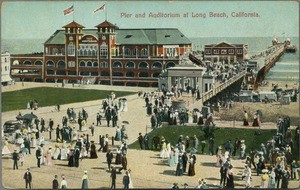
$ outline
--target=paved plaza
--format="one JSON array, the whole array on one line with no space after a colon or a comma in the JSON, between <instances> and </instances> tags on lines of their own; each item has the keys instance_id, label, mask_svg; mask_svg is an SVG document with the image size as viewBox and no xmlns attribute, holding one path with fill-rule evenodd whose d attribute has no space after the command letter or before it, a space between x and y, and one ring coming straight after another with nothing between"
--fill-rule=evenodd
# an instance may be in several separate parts
<instances>
[{"instance_id":1,"label":"paved plaza","mask_svg":"<svg viewBox=\"0 0 300 190\"><path fill-rule=\"evenodd\" d=\"M25 182L23 176L27 168L30 168L33 178L32 185L34 189L47 188L52 188L52 181L55 175L59 176L58 180L61 181L61 175L65 175L68 183L68 188L81 188L82 178L84 169L88 171L89 179L89 188L110 188L110 173L106 170L108 169L105 157L106 153L98 152L98 159L91 159L87 158L80 161L78 168L66 166L68 161L56 160L52 160L52 166L42 166L39 169L36 164L35 149L31 149L32 154L26 156L25 163L17 170L13 170L13 161L5 156L2 160L2 182L4 187L8 188L17 189L25 187ZM186 183L192 188L197 187L199 179L205 178L208 185L218 185L220 177L219 168L215 166L216 160L216 156L202 155L197 154L197 162L195 168L196 175L191 177L186 175L182 176L175 176L176 167L169 167L166 159L159 158L159 151L150 151L129 149L127 155L128 163L128 167L131 171L131 175L134 188L171 188L174 182L178 183L180 188L183 188L182 184ZM136 141L140 131L144 135L146 131L146 126L150 126L150 118L146 114L145 102L143 98L138 97L137 93L126 97L128 101L128 112L121 112L121 117L118 122L125 120L129 122L126 129L129 138L127 143L130 144ZM102 100L95 100L86 102L74 103L66 105L61 105L61 111L57 112L54 106L44 107L32 111L36 115L45 119L47 125L50 117L54 120L54 126L61 123L62 116L66 115L67 108L74 108L76 113L83 108L86 110L89 116L87 122L89 126L92 122L96 122L96 115L99 111ZM115 136L116 128L110 127L106 127L106 121L102 120L102 126L95 126L95 135L93 138L89 129L85 133L90 135L90 140L96 141L96 148L99 149L99 135L104 135ZM108 86L97 85L85 86L80 87L68 85L64 88L88 88L105 90L148 91L156 90L149 88ZM244 169L244 160L233 159L232 162L236 187L243 188L245 183L240 177ZM15 85L2 88L2 92L41 86L56 86L55 84L43 83L24 83L23 87L21 83L16 83ZM24 105L24 110L12 111L2 113L2 122L9 120L14 120L19 111L23 114L30 113L31 110L26 110L26 105ZM51 142L46 145L45 151L50 146L55 147L55 130L52 133L52 140L49 140L49 132L42 133L46 140ZM260 176L256 176L256 172L253 172L252 181L253 187L259 187L261 181ZM217 119L216 124L220 127L233 127L233 122L219 121ZM123 188L122 182L123 174L118 174L116 184L117 188ZM299 181L290 181L290 187L295 188L299 186ZM264 123L264 128L276 128L274 123ZM243 127L241 122L236 122L235 127ZM186 99L193 103L192 97L183 97ZM78 129L78 125L71 123L69 125ZM10 151L13 152L14 147L10 144ZM151 129L147 128L148 133ZM120 143L116 142L117 146Z\"/></svg>"}]
</instances>

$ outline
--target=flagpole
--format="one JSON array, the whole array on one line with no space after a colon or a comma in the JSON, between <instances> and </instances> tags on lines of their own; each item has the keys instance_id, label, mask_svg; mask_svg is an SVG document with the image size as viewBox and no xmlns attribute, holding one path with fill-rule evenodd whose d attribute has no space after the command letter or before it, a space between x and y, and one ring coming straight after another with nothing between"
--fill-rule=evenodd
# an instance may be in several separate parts
<instances>
[{"instance_id":1,"label":"flagpole","mask_svg":"<svg viewBox=\"0 0 300 190\"><path fill-rule=\"evenodd\" d=\"M107 22L107 11L106 4L104 4L105 8L105 19Z\"/></svg>"},{"instance_id":2,"label":"flagpole","mask_svg":"<svg viewBox=\"0 0 300 190\"><path fill-rule=\"evenodd\" d=\"M73 6L73 11L74 9L73 14L73 22L75 19L74 20L75 15L74 2L72 6Z\"/></svg>"}]
</instances>

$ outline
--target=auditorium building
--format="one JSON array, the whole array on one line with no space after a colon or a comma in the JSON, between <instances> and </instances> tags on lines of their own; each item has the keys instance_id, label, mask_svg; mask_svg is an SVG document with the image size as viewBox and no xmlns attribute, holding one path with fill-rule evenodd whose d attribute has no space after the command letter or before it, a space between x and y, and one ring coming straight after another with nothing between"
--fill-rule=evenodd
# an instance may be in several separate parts
<instances>
[{"instance_id":1,"label":"auditorium building","mask_svg":"<svg viewBox=\"0 0 300 190\"><path fill-rule=\"evenodd\" d=\"M180 57L189 54L192 50L192 45L190 40L176 28L150 28L128 29L121 29L109 22L105 21L95 27L95 29L87 29L82 25L74 21L54 33L44 44L44 48L43 53L27 54L19 54L11 55L11 73L12 77L24 81L47 82L57 82L76 83L84 81L89 81L90 83L114 85L157 87L158 83L158 77L162 70L179 64Z\"/></svg>"}]
</instances>

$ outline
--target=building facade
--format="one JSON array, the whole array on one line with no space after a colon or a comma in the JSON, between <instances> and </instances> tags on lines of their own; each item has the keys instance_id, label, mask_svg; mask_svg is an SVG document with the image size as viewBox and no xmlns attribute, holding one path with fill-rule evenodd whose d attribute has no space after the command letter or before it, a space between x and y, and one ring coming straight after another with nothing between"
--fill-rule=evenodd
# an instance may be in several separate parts
<instances>
[{"instance_id":1,"label":"building facade","mask_svg":"<svg viewBox=\"0 0 300 190\"><path fill-rule=\"evenodd\" d=\"M8 85L12 84L12 78L10 76L10 54L7 52L1 54L1 84L4 85Z\"/></svg>"},{"instance_id":2,"label":"building facade","mask_svg":"<svg viewBox=\"0 0 300 190\"><path fill-rule=\"evenodd\" d=\"M11 59L12 65L12 76L24 81L61 82L75 83L89 79L94 79L95 83L117 85L140 86L148 86L157 87L158 83L158 77L162 70L179 64L180 56L187 55L192 49L191 41L178 30L173 28L145 29L121 29L107 21L105 21L95 27L97 29L88 29L74 21L63 27L65 30L57 30L44 44L43 54L27 55L12 55Z\"/></svg>"},{"instance_id":3,"label":"building facade","mask_svg":"<svg viewBox=\"0 0 300 190\"><path fill-rule=\"evenodd\" d=\"M204 59L209 60L213 62L221 62L230 63L239 61L239 62L244 60L246 57L248 53L248 45L246 44L230 44L226 42L220 42L222 43L207 45L205 45L204 52Z\"/></svg>"}]
</instances>

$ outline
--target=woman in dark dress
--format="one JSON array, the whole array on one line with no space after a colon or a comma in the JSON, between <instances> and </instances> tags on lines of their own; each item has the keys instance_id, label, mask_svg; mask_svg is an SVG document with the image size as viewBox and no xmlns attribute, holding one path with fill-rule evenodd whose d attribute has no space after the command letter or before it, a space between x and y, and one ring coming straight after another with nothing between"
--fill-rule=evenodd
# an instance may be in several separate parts
<instances>
[{"instance_id":1,"label":"woman in dark dress","mask_svg":"<svg viewBox=\"0 0 300 190\"><path fill-rule=\"evenodd\" d=\"M74 165L74 150L75 149L71 148L68 154L68 165L69 167L73 167Z\"/></svg>"},{"instance_id":2,"label":"woman in dark dress","mask_svg":"<svg viewBox=\"0 0 300 190\"><path fill-rule=\"evenodd\" d=\"M190 156L189 165L188 176L194 176L195 174L195 166L194 168L195 162L194 157L192 155Z\"/></svg>"},{"instance_id":3,"label":"woman in dark dress","mask_svg":"<svg viewBox=\"0 0 300 190\"><path fill-rule=\"evenodd\" d=\"M90 157L92 159L97 159L98 157L96 151L96 147L93 140L92 142L91 140L92 146L91 144Z\"/></svg>"},{"instance_id":4,"label":"woman in dark dress","mask_svg":"<svg viewBox=\"0 0 300 190\"><path fill-rule=\"evenodd\" d=\"M230 164L229 169L227 172L227 182L226 187L229 188L234 188L234 180L232 168L232 164L231 166Z\"/></svg>"},{"instance_id":5,"label":"woman in dark dress","mask_svg":"<svg viewBox=\"0 0 300 190\"><path fill-rule=\"evenodd\" d=\"M258 116L257 112L255 112L254 117L253 124L251 125L255 127L259 126L258 121Z\"/></svg>"},{"instance_id":6,"label":"woman in dark dress","mask_svg":"<svg viewBox=\"0 0 300 190\"><path fill-rule=\"evenodd\" d=\"M183 156L179 155L178 164L177 165L176 172L176 176L182 176L183 174L183 162L182 157Z\"/></svg>"},{"instance_id":7,"label":"woman in dark dress","mask_svg":"<svg viewBox=\"0 0 300 190\"><path fill-rule=\"evenodd\" d=\"M121 164L122 160L122 157L120 147L119 147L117 151L115 162L116 166L117 165Z\"/></svg>"}]
</instances>

